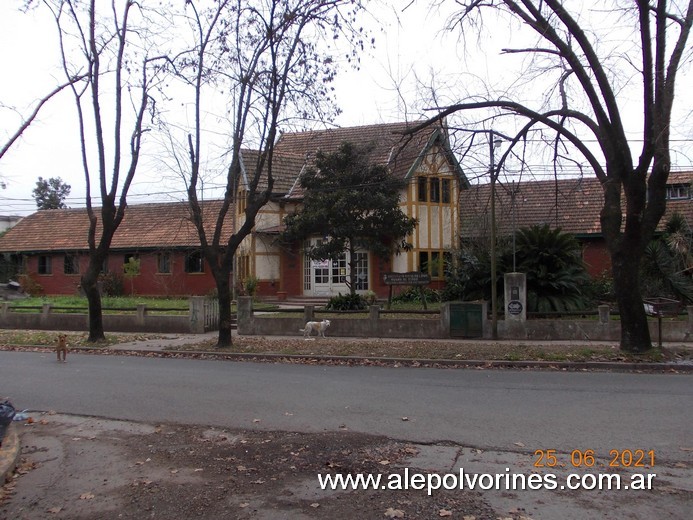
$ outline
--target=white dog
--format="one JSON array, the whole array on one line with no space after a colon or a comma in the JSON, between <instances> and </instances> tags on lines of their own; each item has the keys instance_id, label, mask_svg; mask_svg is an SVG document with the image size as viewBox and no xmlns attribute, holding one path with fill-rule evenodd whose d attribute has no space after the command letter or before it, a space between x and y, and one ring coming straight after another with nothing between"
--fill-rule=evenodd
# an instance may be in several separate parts
<instances>
[{"instance_id":1,"label":"white dog","mask_svg":"<svg viewBox=\"0 0 693 520\"><path fill-rule=\"evenodd\" d=\"M321 321L310 321L305 324L305 329L298 329L304 333L304 337L309 337L313 330L317 331L317 335L320 336L325 337L325 333L326 329L330 326L330 320L323 320Z\"/></svg>"}]
</instances>

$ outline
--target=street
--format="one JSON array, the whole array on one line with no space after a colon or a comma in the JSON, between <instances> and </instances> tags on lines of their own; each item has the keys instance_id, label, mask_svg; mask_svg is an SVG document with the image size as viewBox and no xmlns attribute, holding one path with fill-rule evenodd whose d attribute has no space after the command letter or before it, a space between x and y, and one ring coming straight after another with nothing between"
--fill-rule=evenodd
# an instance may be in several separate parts
<instances>
[{"instance_id":1,"label":"street","mask_svg":"<svg viewBox=\"0 0 693 520\"><path fill-rule=\"evenodd\" d=\"M589 449L606 458L610 450L654 450L658 460L691 461L693 453L681 449L691 447L693 387L690 376L669 374L483 370L321 366L72 354L65 365L56 363L52 354L21 352L0 352L0 394L10 397L18 409L53 410L62 413L151 422L167 422L238 428L303 432L348 431L375 434L413 442L448 442L477 448L522 451L556 449L565 452Z\"/></svg>"}]
</instances>

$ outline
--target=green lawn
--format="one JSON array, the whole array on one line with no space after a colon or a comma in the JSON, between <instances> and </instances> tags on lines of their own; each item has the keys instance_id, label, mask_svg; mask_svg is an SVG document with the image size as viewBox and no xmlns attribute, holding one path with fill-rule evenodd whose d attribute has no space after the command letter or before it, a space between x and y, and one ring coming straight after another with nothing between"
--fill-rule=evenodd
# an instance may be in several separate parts
<instances>
[{"instance_id":1,"label":"green lawn","mask_svg":"<svg viewBox=\"0 0 693 520\"><path fill-rule=\"evenodd\" d=\"M175 313L188 312L189 307L188 298L156 298L135 296L131 297L109 297L103 296L102 305L106 312L118 312L117 309L134 311L138 305L142 304L146 305L148 310ZM32 297L20 300L16 300L11 303L11 308L15 311L21 311L23 307L28 311L36 312L36 308L48 302L55 308L55 312L70 312L81 313L86 312L88 305L86 297L74 296L47 296L45 297Z\"/></svg>"},{"instance_id":2,"label":"green lawn","mask_svg":"<svg viewBox=\"0 0 693 520\"><path fill-rule=\"evenodd\" d=\"M175 314L187 313L189 309L189 302L187 297L170 298L135 296L112 297L104 296L102 300L102 306L107 313L134 312L137 306L143 304L147 306L148 312ZM15 312L25 310L29 312L39 312L41 306L45 303L49 303L55 308L55 312L64 312L83 313L87 311L88 305L86 297L76 296L43 296L11 301L11 309ZM258 303L253 306L259 310L269 310L276 309L275 305ZM236 312L236 306L232 305L232 312Z\"/></svg>"}]
</instances>

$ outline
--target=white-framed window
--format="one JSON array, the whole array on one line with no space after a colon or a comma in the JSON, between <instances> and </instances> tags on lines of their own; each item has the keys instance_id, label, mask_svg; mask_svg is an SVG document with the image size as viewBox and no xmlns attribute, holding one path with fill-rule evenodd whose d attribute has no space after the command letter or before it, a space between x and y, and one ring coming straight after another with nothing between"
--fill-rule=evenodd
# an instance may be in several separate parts
<instances>
[{"instance_id":1,"label":"white-framed window","mask_svg":"<svg viewBox=\"0 0 693 520\"><path fill-rule=\"evenodd\" d=\"M672 184L667 186L666 191L666 200L686 200L690 198L690 184Z\"/></svg>"}]
</instances>

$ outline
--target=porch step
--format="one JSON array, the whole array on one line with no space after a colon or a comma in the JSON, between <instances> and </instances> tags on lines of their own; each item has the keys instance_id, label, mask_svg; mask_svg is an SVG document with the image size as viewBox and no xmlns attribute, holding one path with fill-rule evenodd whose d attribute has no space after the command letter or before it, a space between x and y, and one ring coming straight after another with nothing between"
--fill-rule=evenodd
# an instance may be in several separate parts
<instances>
[{"instance_id":1,"label":"porch step","mask_svg":"<svg viewBox=\"0 0 693 520\"><path fill-rule=\"evenodd\" d=\"M307 305L312 305L316 307L324 307L330 299L327 297L291 297L284 300L280 300L276 298L266 298L262 300L268 303L275 303L279 305L290 307L304 307Z\"/></svg>"}]
</instances>

